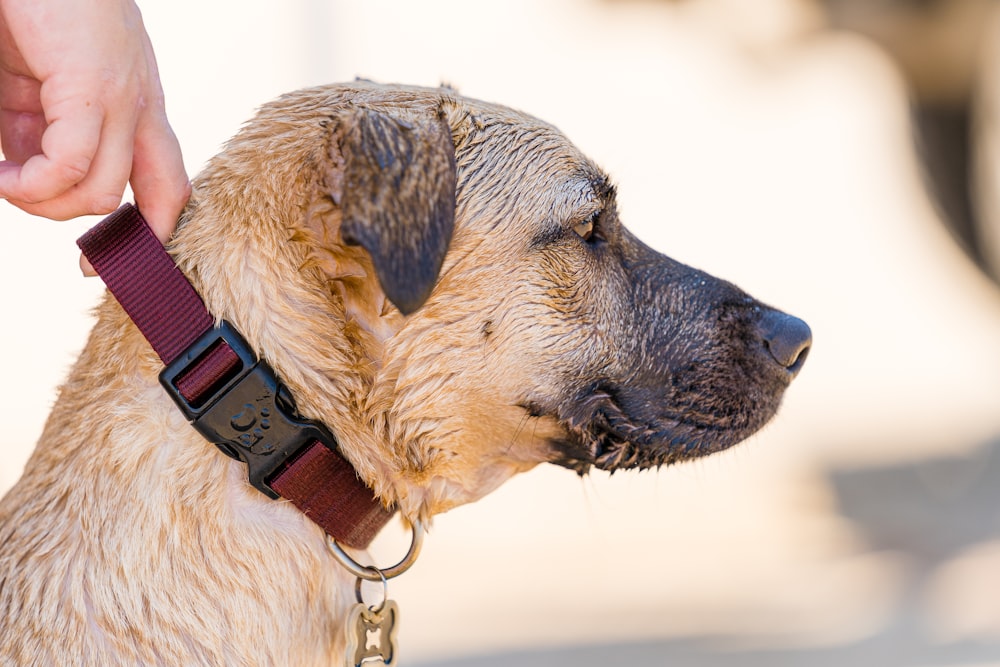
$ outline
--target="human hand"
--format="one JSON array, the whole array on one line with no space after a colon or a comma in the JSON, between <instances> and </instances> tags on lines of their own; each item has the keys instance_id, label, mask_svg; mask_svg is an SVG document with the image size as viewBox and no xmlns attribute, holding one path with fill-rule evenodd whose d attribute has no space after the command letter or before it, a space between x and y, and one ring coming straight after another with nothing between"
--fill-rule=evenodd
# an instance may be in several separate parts
<instances>
[{"instance_id":1,"label":"human hand","mask_svg":"<svg viewBox=\"0 0 1000 667\"><path fill-rule=\"evenodd\" d=\"M59 220L87 214L107 214L119 207L126 183L131 182L136 204L159 238L166 243L191 192L179 145L168 123L154 54L137 5L131 0L0 0L0 140L6 160L0 163L0 196L29 213Z\"/></svg>"}]
</instances>

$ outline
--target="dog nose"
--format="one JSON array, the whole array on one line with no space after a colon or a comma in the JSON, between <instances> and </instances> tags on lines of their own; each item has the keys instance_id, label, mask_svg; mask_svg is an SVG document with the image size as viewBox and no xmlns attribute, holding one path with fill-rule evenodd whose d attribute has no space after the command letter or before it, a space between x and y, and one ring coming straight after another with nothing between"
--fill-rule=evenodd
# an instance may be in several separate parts
<instances>
[{"instance_id":1,"label":"dog nose","mask_svg":"<svg viewBox=\"0 0 1000 667\"><path fill-rule=\"evenodd\" d=\"M764 345L774 360L794 375L801 369L812 343L812 336L810 328L803 320L778 311L770 311L762 317L760 324Z\"/></svg>"}]
</instances>

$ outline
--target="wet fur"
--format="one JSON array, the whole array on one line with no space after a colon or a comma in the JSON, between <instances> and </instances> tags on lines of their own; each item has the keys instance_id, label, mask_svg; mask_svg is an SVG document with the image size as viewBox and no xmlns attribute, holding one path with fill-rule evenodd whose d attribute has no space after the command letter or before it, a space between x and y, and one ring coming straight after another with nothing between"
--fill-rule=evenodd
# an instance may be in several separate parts
<instances>
[{"instance_id":1,"label":"wet fur","mask_svg":"<svg viewBox=\"0 0 1000 667\"><path fill-rule=\"evenodd\" d=\"M505 107L464 99L453 92L358 83L299 91L267 105L199 175L171 251L214 315L232 321L293 391L302 414L326 422L362 479L409 520L427 523L436 513L478 499L513 475L544 461L579 470L657 466L716 451L743 439L773 415L790 375L762 357L758 320L765 307L730 285L656 254L628 234L616 216L614 189L607 177L551 126ZM194 433L158 386L159 361L113 300L105 299L89 341L66 382L24 475L0 506L0 664L328 665L345 645L339 626L353 597L353 579L328 556L321 531L290 505L269 500L245 484L243 469Z\"/></svg>"}]
</instances>

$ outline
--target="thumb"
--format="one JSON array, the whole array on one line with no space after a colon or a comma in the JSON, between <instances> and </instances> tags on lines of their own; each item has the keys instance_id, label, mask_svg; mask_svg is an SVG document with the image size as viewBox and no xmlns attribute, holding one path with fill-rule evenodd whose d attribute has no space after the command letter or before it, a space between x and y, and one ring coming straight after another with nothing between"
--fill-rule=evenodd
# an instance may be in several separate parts
<instances>
[{"instance_id":1,"label":"thumb","mask_svg":"<svg viewBox=\"0 0 1000 667\"><path fill-rule=\"evenodd\" d=\"M161 242L166 243L170 238L176 226L177 220L191 193L191 184L184 167L180 146L163 113L153 111L140 118L136 131L131 175L130 181L137 206Z\"/></svg>"},{"instance_id":2,"label":"thumb","mask_svg":"<svg viewBox=\"0 0 1000 667\"><path fill-rule=\"evenodd\" d=\"M164 244L169 241L176 227L177 221L191 193L191 184L184 167L179 143L162 112L148 115L140 119L136 129L135 142L130 180L137 207L159 240ZM97 275L89 261L81 254L80 267L84 276L92 277Z\"/></svg>"}]
</instances>

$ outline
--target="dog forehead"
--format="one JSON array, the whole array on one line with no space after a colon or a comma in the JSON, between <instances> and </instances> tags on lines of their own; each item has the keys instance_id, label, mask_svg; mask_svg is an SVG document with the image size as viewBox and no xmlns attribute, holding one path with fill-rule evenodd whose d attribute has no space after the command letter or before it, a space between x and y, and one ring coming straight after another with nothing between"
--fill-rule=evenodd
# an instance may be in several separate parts
<instances>
[{"instance_id":1,"label":"dog forehead","mask_svg":"<svg viewBox=\"0 0 1000 667\"><path fill-rule=\"evenodd\" d=\"M343 108L362 108L418 125L435 116L445 121L451 130L457 170L457 226L493 229L494 224L519 220L525 224L564 224L571 219L591 215L611 189L605 174L555 126L534 116L511 107L461 95L452 89L383 84L360 80L355 82L318 87L289 94L274 103L274 113L282 127L289 115L304 114L308 119Z\"/></svg>"},{"instance_id":2,"label":"dog forehead","mask_svg":"<svg viewBox=\"0 0 1000 667\"><path fill-rule=\"evenodd\" d=\"M300 91L282 99L294 101L301 96L302 108L356 106L387 114L402 121L418 121L436 115L447 121L451 131L459 169L482 178L508 179L512 174L521 174L521 180L554 185L565 183L572 191L584 191L587 183L606 180L601 171L555 126L525 112L503 105L461 95L449 87L434 88L393 84L381 84L363 80L345 84L336 84ZM279 102L286 113L289 104Z\"/></svg>"},{"instance_id":3,"label":"dog forehead","mask_svg":"<svg viewBox=\"0 0 1000 667\"><path fill-rule=\"evenodd\" d=\"M607 175L555 127L528 114L504 106L458 97L448 114L453 136L458 174L459 200L475 200L476 207L513 213L531 210L534 214L552 218L560 218L597 206L610 190Z\"/></svg>"}]
</instances>

